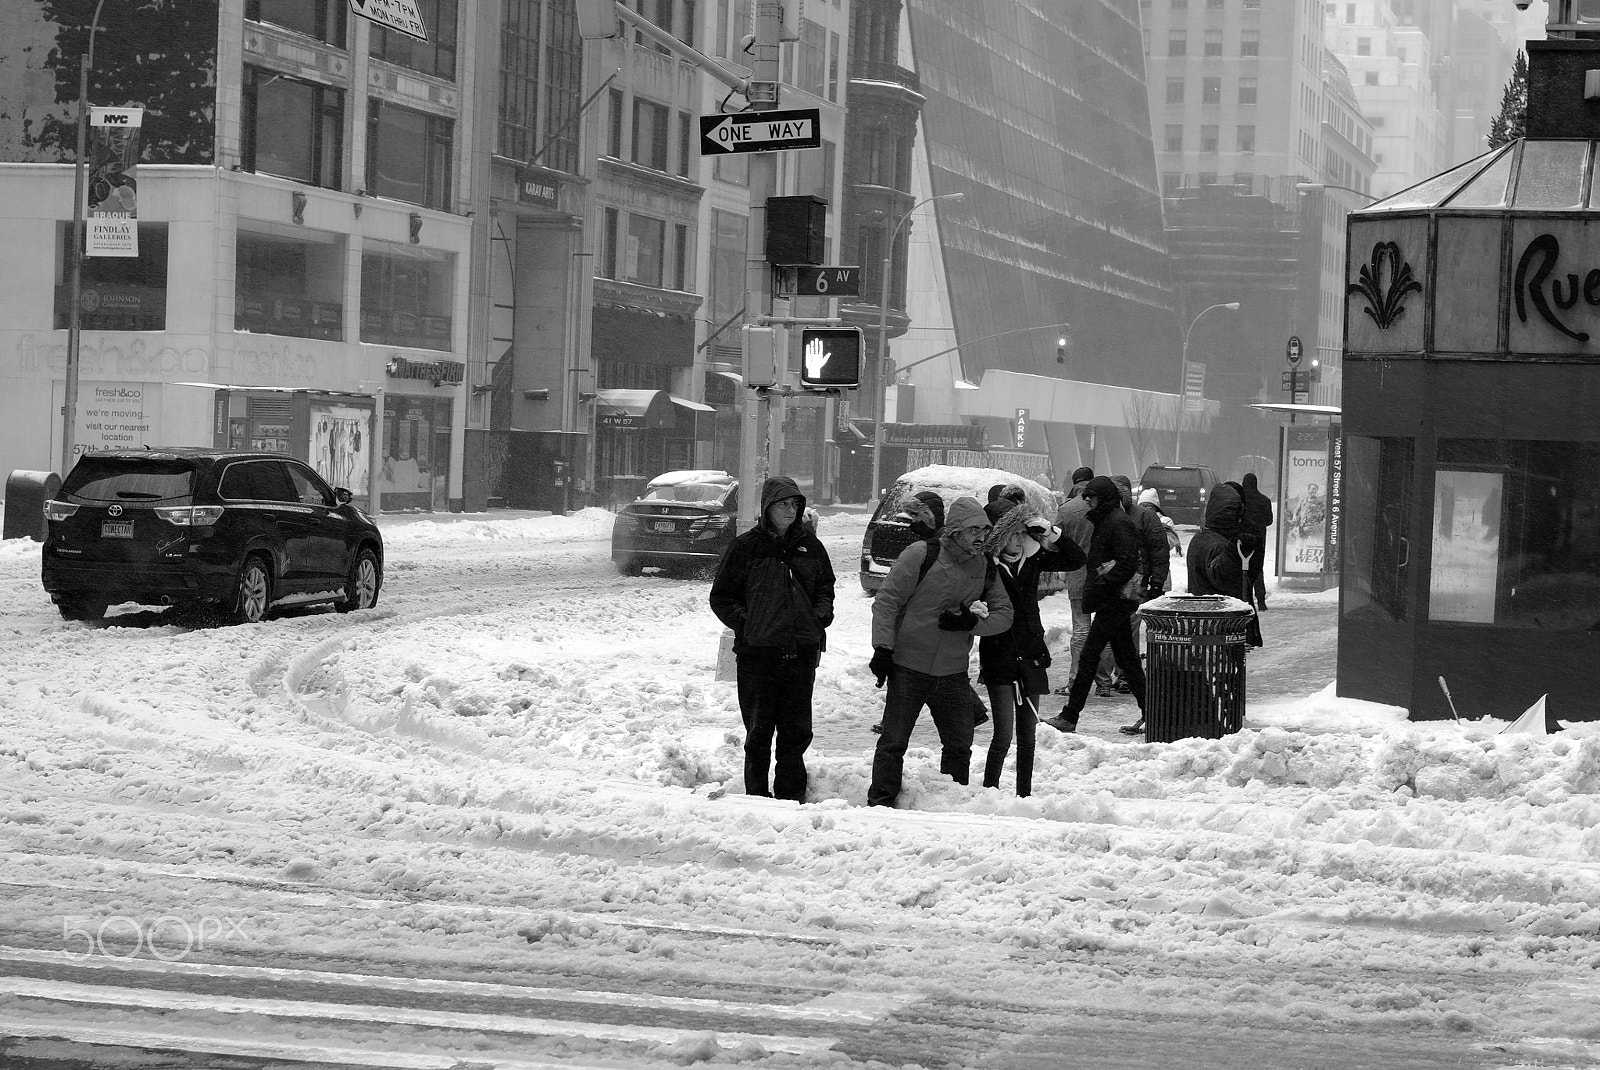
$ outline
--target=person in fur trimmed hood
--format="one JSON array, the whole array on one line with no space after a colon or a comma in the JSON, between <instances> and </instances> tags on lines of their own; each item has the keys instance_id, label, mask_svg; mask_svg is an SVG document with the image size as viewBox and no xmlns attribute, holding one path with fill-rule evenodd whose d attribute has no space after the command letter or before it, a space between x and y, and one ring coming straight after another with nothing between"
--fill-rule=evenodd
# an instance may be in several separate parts
<instances>
[{"instance_id":1,"label":"person in fur trimmed hood","mask_svg":"<svg viewBox=\"0 0 1600 1070\"><path fill-rule=\"evenodd\" d=\"M1085 567L1086 553L1049 520L1002 496L996 502L994 528L981 549L992 558L1013 606L1013 626L1006 632L979 638L980 683L987 687L993 719L993 729L982 785L996 788L1014 738L1016 745L1016 795L1030 796L1040 698L1050 691L1047 670L1051 664L1038 604L1039 574L1049 571L1067 572Z\"/></svg>"}]
</instances>

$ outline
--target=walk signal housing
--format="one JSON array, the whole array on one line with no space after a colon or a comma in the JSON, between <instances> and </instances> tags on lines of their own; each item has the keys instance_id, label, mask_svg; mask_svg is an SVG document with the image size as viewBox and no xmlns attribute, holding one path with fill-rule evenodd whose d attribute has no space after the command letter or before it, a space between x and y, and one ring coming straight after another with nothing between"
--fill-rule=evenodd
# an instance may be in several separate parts
<instances>
[{"instance_id":1,"label":"walk signal housing","mask_svg":"<svg viewBox=\"0 0 1600 1070\"><path fill-rule=\"evenodd\" d=\"M771 327L745 326L741 328L744 336L743 345L743 371L744 385L748 387L770 387L778 382L776 356L776 330Z\"/></svg>"},{"instance_id":2,"label":"walk signal housing","mask_svg":"<svg viewBox=\"0 0 1600 1070\"><path fill-rule=\"evenodd\" d=\"M576 0L576 12L578 21L580 38L584 40L605 39L618 37L621 33L615 0Z\"/></svg>"},{"instance_id":3,"label":"walk signal housing","mask_svg":"<svg viewBox=\"0 0 1600 1070\"><path fill-rule=\"evenodd\" d=\"M862 329L854 327L808 328L802 330L802 342L800 383L802 387L817 389L851 389L860 387L863 346Z\"/></svg>"},{"instance_id":4,"label":"walk signal housing","mask_svg":"<svg viewBox=\"0 0 1600 1070\"><path fill-rule=\"evenodd\" d=\"M827 202L813 195L770 197L766 202L766 258L769 263L787 265L823 265L826 253L826 236L825 229Z\"/></svg>"}]
</instances>

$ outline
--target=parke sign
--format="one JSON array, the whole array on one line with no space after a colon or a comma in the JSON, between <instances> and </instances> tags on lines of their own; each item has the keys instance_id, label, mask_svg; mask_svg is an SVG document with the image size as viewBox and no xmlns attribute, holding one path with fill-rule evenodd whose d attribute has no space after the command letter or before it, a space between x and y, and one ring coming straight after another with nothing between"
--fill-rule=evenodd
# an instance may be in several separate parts
<instances>
[{"instance_id":1,"label":"parke sign","mask_svg":"<svg viewBox=\"0 0 1600 1070\"><path fill-rule=\"evenodd\" d=\"M1600 357L1600 217L1528 217L1454 216L1440 214L1431 220L1424 216L1351 218L1346 294L1346 352L1353 355L1490 354L1512 358L1580 355Z\"/></svg>"}]
</instances>

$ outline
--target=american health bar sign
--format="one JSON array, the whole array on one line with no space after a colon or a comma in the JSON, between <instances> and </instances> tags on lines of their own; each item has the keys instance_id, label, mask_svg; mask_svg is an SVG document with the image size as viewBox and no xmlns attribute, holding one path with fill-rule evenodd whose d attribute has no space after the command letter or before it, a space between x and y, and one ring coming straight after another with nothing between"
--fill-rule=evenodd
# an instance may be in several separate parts
<instances>
[{"instance_id":1,"label":"american health bar sign","mask_svg":"<svg viewBox=\"0 0 1600 1070\"><path fill-rule=\"evenodd\" d=\"M90 108L87 162L87 225L84 256L136 257L138 253L137 228L137 165L143 108Z\"/></svg>"}]
</instances>

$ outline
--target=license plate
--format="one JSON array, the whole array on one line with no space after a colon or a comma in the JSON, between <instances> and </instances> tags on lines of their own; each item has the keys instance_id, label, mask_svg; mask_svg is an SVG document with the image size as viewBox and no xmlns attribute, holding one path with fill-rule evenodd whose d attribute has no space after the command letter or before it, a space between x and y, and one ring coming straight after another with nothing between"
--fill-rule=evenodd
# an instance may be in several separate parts
<instances>
[{"instance_id":1,"label":"license plate","mask_svg":"<svg viewBox=\"0 0 1600 1070\"><path fill-rule=\"evenodd\" d=\"M102 522L101 529L102 538L123 538L130 539L134 537L133 522L109 522Z\"/></svg>"},{"instance_id":2,"label":"license plate","mask_svg":"<svg viewBox=\"0 0 1600 1070\"><path fill-rule=\"evenodd\" d=\"M675 522L670 520L662 521L654 521L652 526L654 531L664 533L670 533L675 531L677 526Z\"/></svg>"}]
</instances>

